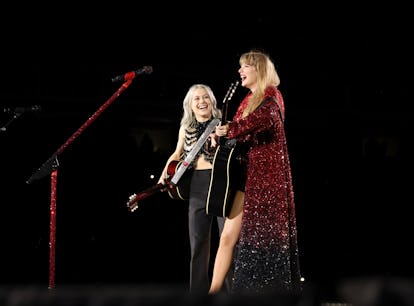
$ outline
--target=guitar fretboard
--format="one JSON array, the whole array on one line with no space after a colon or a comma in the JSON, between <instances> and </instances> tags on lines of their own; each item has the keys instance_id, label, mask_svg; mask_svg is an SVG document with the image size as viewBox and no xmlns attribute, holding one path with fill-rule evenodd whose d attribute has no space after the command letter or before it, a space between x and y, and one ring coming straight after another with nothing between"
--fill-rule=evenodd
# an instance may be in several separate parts
<instances>
[{"instance_id":1,"label":"guitar fretboard","mask_svg":"<svg viewBox=\"0 0 414 306\"><path fill-rule=\"evenodd\" d=\"M185 159L181 164L179 167L171 180L172 184L176 185L181 177L197 155L201 148L207 140L209 136L220 122L220 119L216 118L211 121L194 146Z\"/></svg>"}]
</instances>

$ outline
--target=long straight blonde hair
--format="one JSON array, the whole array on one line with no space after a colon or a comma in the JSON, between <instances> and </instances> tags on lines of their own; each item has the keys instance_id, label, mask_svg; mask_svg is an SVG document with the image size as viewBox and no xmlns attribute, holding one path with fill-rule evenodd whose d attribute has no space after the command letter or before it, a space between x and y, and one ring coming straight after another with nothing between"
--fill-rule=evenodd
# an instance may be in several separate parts
<instances>
[{"instance_id":1,"label":"long straight blonde hair","mask_svg":"<svg viewBox=\"0 0 414 306\"><path fill-rule=\"evenodd\" d=\"M277 72L274 64L272 60L269 55L261 51L257 50L252 50L245 53L240 56L239 61L240 66L246 64L252 66L254 66L257 72L257 86L255 90L250 97L250 102L248 106L244 112L244 116L245 116L255 110L264 99L266 89L270 86L278 87L280 83L280 79Z\"/></svg>"}]
</instances>

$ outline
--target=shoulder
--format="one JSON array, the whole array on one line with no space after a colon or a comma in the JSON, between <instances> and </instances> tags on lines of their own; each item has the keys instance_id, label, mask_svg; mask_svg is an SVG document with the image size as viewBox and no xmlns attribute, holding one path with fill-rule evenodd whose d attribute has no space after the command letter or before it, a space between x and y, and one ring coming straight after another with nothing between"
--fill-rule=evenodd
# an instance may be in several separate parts
<instances>
[{"instance_id":1,"label":"shoulder","mask_svg":"<svg viewBox=\"0 0 414 306\"><path fill-rule=\"evenodd\" d=\"M181 125L179 129L179 130L178 134L180 138L181 138L185 137L186 129L186 127L182 125Z\"/></svg>"}]
</instances>

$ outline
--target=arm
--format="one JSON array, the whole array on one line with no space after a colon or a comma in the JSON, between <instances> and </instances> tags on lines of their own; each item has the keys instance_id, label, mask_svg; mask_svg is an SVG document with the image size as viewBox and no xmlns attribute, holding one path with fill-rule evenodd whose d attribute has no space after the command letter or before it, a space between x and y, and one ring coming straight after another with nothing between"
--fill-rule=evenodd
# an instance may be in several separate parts
<instances>
[{"instance_id":1,"label":"arm","mask_svg":"<svg viewBox=\"0 0 414 306\"><path fill-rule=\"evenodd\" d=\"M181 126L179 130L178 138L175 150L170 156L167 161L164 168L158 181L158 183L165 184L166 184L168 165L174 160L180 160L183 152L183 150L185 139L185 131L184 127Z\"/></svg>"},{"instance_id":2,"label":"arm","mask_svg":"<svg viewBox=\"0 0 414 306\"><path fill-rule=\"evenodd\" d=\"M283 124L281 120L276 102L274 100L270 100L265 103L259 107L254 111L247 116L234 121L228 123L228 129L227 138L243 138L253 132L261 132L266 130L270 128L279 120Z\"/></svg>"},{"instance_id":3,"label":"arm","mask_svg":"<svg viewBox=\"0 0 414 306\"><path fill-rule=\"evenodd\" d=\"M275 111L273 103L265 103L260 107L246 117L235 120L231 122L228 122L224 125L219 125L216 129L216 136L225 136L228 138L238 138L240 139L245 137L254 131L260 132L269 129L279 117L277 113L273 112Z\"/></svg>"}]
</instances>

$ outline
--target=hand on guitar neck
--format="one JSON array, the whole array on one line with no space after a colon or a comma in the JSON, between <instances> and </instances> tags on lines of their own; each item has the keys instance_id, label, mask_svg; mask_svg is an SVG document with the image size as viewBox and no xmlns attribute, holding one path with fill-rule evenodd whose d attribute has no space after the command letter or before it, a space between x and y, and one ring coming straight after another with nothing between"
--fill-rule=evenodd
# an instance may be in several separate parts
<instances>
[{"instance_id":1,"label":"hand on guitar neck","mask_svg":"<svg viewBox=\"0 0 414 306\"><path fill-rule=\"evenodd\" d=\"M223 145L225 144L227 140L224 136L226 136L228 131L228 107L229 103L233 96L239 84L239 81L235 81L235 82L231 84L224 98L222 108L222 117L220 125L216 127L216 135L219 137L218 142L219 145Z\"/></svg>"}]
</instances>

